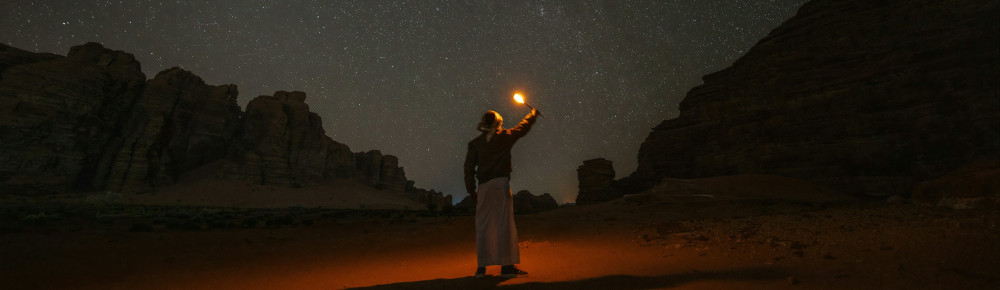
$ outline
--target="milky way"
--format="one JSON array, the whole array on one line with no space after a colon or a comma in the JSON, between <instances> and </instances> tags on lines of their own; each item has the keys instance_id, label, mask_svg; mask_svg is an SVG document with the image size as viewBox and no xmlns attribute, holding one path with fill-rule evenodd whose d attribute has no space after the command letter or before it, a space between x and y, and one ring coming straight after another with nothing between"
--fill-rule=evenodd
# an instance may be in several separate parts
<instances>
[{"instance_id":1,"label":"milky way","mask_svg":"<svg viewBox=\"0 0 1000 290\"><path fill-rule=\"evenodd\" d=\"M416 181L416 186L455 195L458 202L465 194L461 170L467 142L479 134L473 127L483 112L491 109L502 113L509 127L529 111L511 100L512 93L519 91L544 114L531 132L513 149L512 189L551 194L561 203L574 201L577 192L576 169L584 160L601 157L614 161L619 179L635 170L637 150L651 128L678 115L678 106L687 90L701 83L701 76L729 66L772 29L791 16L805 0L737 1L704 0L640 1L239 1L3 1L0 6L0 42L29 51L65 54L71 46L92 42L135 54L148 78L169 67L179 66L194 73L213 85L236 83L242 108L257 95L270 95L279 90L307 92L310 109L322 116L327 135L357 151L376 150L399 157L409 179Z\"/></svg>"}]
</instances>

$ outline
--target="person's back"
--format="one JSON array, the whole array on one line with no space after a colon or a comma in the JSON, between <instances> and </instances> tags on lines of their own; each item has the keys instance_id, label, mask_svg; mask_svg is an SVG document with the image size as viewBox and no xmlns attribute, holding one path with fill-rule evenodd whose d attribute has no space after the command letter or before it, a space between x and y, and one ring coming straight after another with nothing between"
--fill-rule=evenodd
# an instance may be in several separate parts
<instances>
[{"instance_id":1,"label":"person's back","mask_svg":"<svg viewBox=\"0 0 1000 290\"><path fill-rule=\"evenodd\" d=\"M494 111L487 111L476 128L483 133L469 142L464 168L467 191L476 203L477 257L478 267L475 276L479 278L485 277L485 266L502 265L501 277L510 278L528 274L513 265L519 263L518 239L513 214L513 200L509 184L512 167L510 151L515 143L528 132L538 116L538 111L533 109L516 127L506 130L502 129L502 117Z\"/></svg>"}]
</instances>

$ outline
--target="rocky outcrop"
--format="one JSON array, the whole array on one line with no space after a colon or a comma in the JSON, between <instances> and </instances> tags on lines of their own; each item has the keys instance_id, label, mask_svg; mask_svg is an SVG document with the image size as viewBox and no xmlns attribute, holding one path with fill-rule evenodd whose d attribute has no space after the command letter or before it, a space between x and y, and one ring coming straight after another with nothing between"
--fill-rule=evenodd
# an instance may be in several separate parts
<instances>
[{"instance_id":1,"label":"rocky outcrop","mask_svg":"<svg viewBox=\"0 0 1000 290\"><path fill-rule=\"evenodd\" d=\"M239 125L240 109L236 102L238 91L234 85L209 86L199 77L180 68L171 68L160 73L148 82L122 126L121 134L113 139L107 147L109 152L99 161L93 182L95 187L125 193L147 192L159 187L173 184L180 174L204 165L224 156L232 143Z\"/></svg>"},{"instance_id":2,"label":"rocky outcrop","mask_svg":"<svg viewBox=\"0 0 1000 290\"><path fill-rule=\"evenodd\" d=\"M271 96L259 96L250 102L244 115L243 126L235 147L230 151L223 174L227 178L261 184L299 187L310 185L323 178L346 178L380 189L407 193L406 197L432 206L438 210L446 207L441 201L446 198L440 192L430 191L409 187L403 168L399 166L397 156L384 155L378 150L354 153L345 145L326 137L320 116L309 111L305 92L290 92L280 91ZM450 207L450 196L446 204Z\"/></svg>"},{"instance_id":3,"label":"rocky outcrop","mask_svg":"<svg viewBox=\"0 0 1000 290\"><path fill-rule=\"evenodd\" d=\"M547 193L537 196L526 190L522 190L513 196L513 200L514 212L522 214L535 213L558 208L559 205L551 195Z\"/></svg>"},{"instance_id":4,"label":"rocky outcrop","mask_svg":"<svg viewBox=\"0 0 1000 290\"><path fill-rule=\"evenodd\" d=\"M170 68L147 82L132 54L107 49L94 42L71 48L67 56L32 53L0 44L0 194L37 194L100 190L128 193L143 193L174 183L182 174L216 161L223 161L216 177L245 181L254 184L290 186L306 186L325 178L344 178L377 188L401 193L434 209L445 209L451 206L451 197L435 191L416 188L407 179L397 157L376 151L358 153L326 136L320 117L308 109L305 93L280 91L271 96L260 96L251 101L243 113L236 103L237 89L234 85L211 86L192 73L179 68Z\"/></svg>"},{"instance_id":5,"label":"rocky outcrop","mask_svg":"<svg viewBox=\"0 0 1000 290\"><path fill-rule=\"evenodd\" d=\"M430 211L448 211L453 208L452 201L453 200L452 195L444 195L443 193L433 190L427 190L414 187L414 181L406 181L406 189L404 192L404 196L410 199L424 204Z\"/></svg>"},{"instance_id":6,"label":"rocky outcrop","mask_svg":"<svg viewBox=\"0 0 1000 290\"><path fill-rule=\"evenodd\" d=\"M622 197L623 193L614 186L615 173L612 161L600 158L583 161L582 165L577 168L579 187L579 191L576 199L576 203L581 205L590 204L616 199Z\"/></svg>"},{"instance_id":7,"label":"rocky outcrop","mask_svg":"<svg viewBox=\"0 0 1000 290\"><path fill-rule=\"evenodd\" d=\"M367 152L360 152L354 153L356 163L356 167L358 171L357 179L362 183L371 185L375 185L379 184L380 175L382 172L383 156L379 150L372 150Z\"/></svg>"},{"instance_id":8,"label":"rocky outcrop","mask_svg":"<svg viewBox=\"0 0 1000 290\"><path fill-rule=\"evenodd\" d=\"M559 207L559 205L551 195L547 193L540 196L533 195L528 190L522 190L513 196L513 209L516 214L525 214L534 213L554 209ZM466 211L475 211L476 207L476 201L471 198L471 196L466 196L463 200L453 206L454 209Z\"/></svg>"},{"instance_id":9,"label":"rocky outcrop","mask_svg":"<svg viewBox=\"0 0 1000 290\"><path fill-rule=\"evenodd\" d=\"M1 67L0 78L0 171L0 192L14 194L41 194L100 188L95 172L99 171L99 161L110 153L108 144L121 133L124 120L142 90L146 79L133 55L120 51L111 51L93 42L73 48L66 57L49 54L35 54L4 46L0 52Z\"/></svg>"},{"instance_id":10,"label":"rocky outcrop","mask_svg":"<svg viewBox=\"0 0 1000 290\"><path fill-rule=\"evenodd\" d=\"M271 96L260 96L250 101L247 106L237 144L229 154L223 174L227 178L246 181L256 184L287 186L306 186L321 178L330 176L347 178L351 176L351 170L337 170L346 167L351 167L353 153L326 136L319 116L309 111L308 105L304 103L307 94L300 92L288 92L280 91ZM343 172L343 176L336 175Z\"/></svg>"},{"instance_id":11,"label":"rocky outcrop","mask_svg":"<svg viewBox=\"0 0 1000 290\"><path fill-rule=\"evenodd\" d=\"M692 89L680 105L680 116L656 126L639 149L637 171L617 183L631 193L650 188L665 177L688 178L753 173L789 176L826 186L842 192L871 196L909 195L917 183L939 177L966 164L997 156L1000 145L1000 72L1000 23L995 20L999 6L996 1L908 1L814 0L802 6L797 15L774 30L731 67L704 77L704 84Z\"/></svg>"},{"instance_id":12,"label":"rocky outcrop","mask_svg":"<svg viewBox=\"0 0 1000 290\"><path fill-rule=\"evenodd\" d=\"M453 207L455 209L466 211L475 211L477 202L473 200L471 195L466 195L460 202L456 203Z\"/></svg>"},{"instance_id":13,"label":"rocky outcrop","mask_svg":"<svg viewBox=\"0 0 1000 290\"><path fill-rule=\"evenodd\" d=\"M398 164L398 157L391 155L384 155L382 159L383 160L381 168L380 177L377 184L377 188L386 189L396 191L406 191L411 184L408 184L406 179L404 170Z\"/></svg>"},{"instance_id":14,"label":"rocky outcrop","mask_svg":"<svg viewBox=\"0 0 1000 290\"><path fill-rule=\"evenodd\" d=\"M5 45L0 42L0 72L11 66L34 63L53 59L62 58L62 56L49 53L33 53ZM0 79L2 79L2 75L0 75Z\"/></svg>"}]
</instances>

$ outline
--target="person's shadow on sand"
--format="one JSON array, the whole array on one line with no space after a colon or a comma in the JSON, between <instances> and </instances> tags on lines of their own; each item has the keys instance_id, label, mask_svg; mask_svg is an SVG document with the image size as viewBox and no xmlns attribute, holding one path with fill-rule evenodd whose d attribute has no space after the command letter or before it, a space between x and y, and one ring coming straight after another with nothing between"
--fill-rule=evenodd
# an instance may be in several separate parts
<instances>
[{"instance_id":1,"label":"person's shadow on sand","mask_svg":"<svg viewBox=\"0 0 1000 290\"><path fill-rule=\"evenodd\" d=\"M395 283L350 289L382 290L395 289L533 289L637 289L666 288L678 286L691 282L698 281L747 280L768 281L789 279L790 275L780 268L753 268L719 272L701 272L695 271L688 273L647 277L624 275L615 275L572 281L544 282L532 282L520 284L498 286L507 279L492 276L482 279L467 277L448 279L439 279L420 281Z\"/></svg>"}]
</instances>

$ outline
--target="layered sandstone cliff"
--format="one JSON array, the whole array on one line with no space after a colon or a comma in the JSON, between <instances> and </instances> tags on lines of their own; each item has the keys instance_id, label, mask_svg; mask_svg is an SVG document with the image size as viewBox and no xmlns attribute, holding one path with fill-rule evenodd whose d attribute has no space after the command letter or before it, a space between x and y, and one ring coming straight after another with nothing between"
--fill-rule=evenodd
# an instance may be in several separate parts
<instances>
[{"instance_id":1,"label":"layered sandstone cliff","mask_svg":"<svg viewBox=\"0 0 1000 290\"><path fill-rule=\"evenodd\" d=\"M209 86L198 76L179 68L169 68L147 82L132 54L106 49L95 42L71 48L67 56L32 53L0 44L0 169L0 193L23 195L103 190L127 193L147 192L173 184L182 174L214 162L223 162L216 177L263 185L306 186L326 178L344 178L380 189L395 191L437 209L450 207L451 199L441 193L413 187L395 155L383 155L377 150L353 153L349 147L326 136L320 117L308 109L305 93L280 91L271 96L259 96L249 103L244 113L236 103L238 92L234 85Z\"/></svg>"},{"instance_id":2,"label":"layered sandstone cliff","mask_svg":"<svg viewBox=\"0 0 1000 290\"><path fill-rule=\"evenodd\" d=\"M174 183L179 175L218 159L225 154L232 144L240 122L240 109L236 102L237 90L234 85L209 86L202 79L187 71L177 68L172 68L162 72L149 81L122 123L120 131L105 148L105 153L95 165L91 188L103 188L117 192L145 192Z\"/></svg>"},{"instance_id":3,"label":"layered sandstone cliff","mask_svg":"<svg viewBox=\"0 0 1000 290\"><path fill-rule=\"evenodd\" d=\"M3 70L0 74L0 166L0 193L27 194L67 191L100 187L105 181L95 181L100 162L110 153L107 149L116 136L120 136L124 122L137 99L141 96L146 79L138 63L131 54L107 50L96 43L73 47L66 57L49 54L36 54L6 46L0 46L0 58Z\"/></svg>"},{"instance_id":4,"label":"layered sandstone cliff","mask_svg":"<svg viewBox=\"0 0 1000 290\"><path fill-rule=\"evenodd\" d=\"M703 84L691 90L680 105L680 116L655 127L640 148L637 171L614 184L613 188L634 193L657 185L664 177L687 178L753 173L795 177L847 193L872 196L910 195L918 183L940 177L975 161L995 164L1000 147L1000 32L998 1L904 1L814 0L802 6L797 15L783 23L727 69L705 76Z\"/></svg>"}]
</instances>

